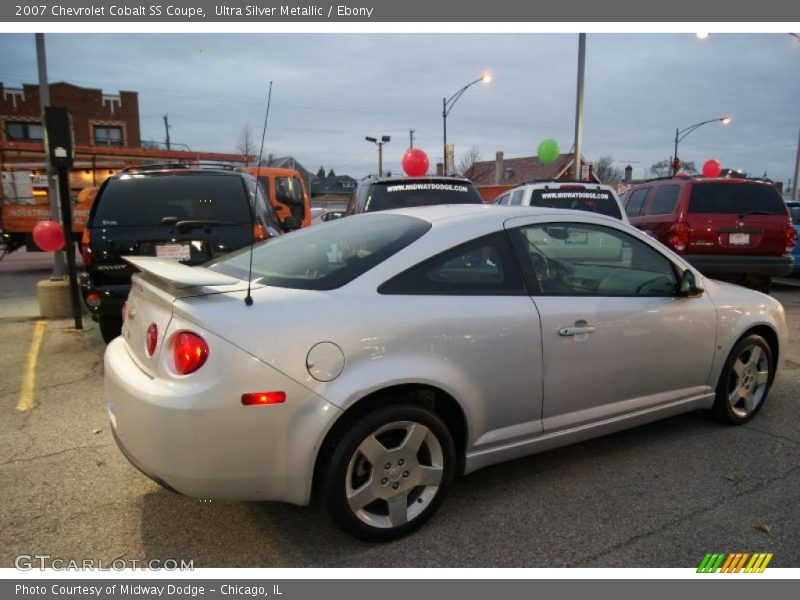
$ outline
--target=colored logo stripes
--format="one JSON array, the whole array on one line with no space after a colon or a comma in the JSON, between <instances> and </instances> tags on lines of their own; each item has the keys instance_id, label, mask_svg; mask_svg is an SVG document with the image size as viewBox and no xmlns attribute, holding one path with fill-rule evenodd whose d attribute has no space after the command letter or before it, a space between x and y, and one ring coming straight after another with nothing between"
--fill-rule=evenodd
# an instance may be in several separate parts
<instances>
[{"instance_id":1,"label":"colored logo stripes","mask_svg":"<svg viewBox=\"0 0 800 600\"><path fill-rule=\"evenodd\" d=\"M748 573L763 573L773 556L773 553L706 553L697 569L697 573L737 573L741 572Z\"/></svg>"}]
</instances>

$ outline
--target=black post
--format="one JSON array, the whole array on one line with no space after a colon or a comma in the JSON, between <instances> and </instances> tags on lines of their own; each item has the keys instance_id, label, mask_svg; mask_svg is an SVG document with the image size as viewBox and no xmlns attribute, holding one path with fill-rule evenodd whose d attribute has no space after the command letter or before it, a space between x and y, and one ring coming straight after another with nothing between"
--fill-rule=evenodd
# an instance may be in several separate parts
<instances>
[{"instance_id":1,"label":"black post","mask_svg":"<svg viewBox=\"0 0 800 600\"><path fill-rule=\"evenodd\" d=\"M67 269L70 287L71 305L76 329L82 330L82 313L75 258L75 247L72 229L72 204L69 185L69 169L62 167L57 168L59 195L61 210L61 217L65 241L65 250L67 261Z\"/></svg>"},{"instance_id":2,"label":"black post","mask_svg":"<svg viewBox=\"0 0 800 600\"><path fill-rule=\"evenodd\" d=\"M676 128L675 141L674 151L672 164L670 166L673 176L677 174L677 170L675 166L678 155L677 153L679 140L679 129Z\"/></svg>"}]
</instances>

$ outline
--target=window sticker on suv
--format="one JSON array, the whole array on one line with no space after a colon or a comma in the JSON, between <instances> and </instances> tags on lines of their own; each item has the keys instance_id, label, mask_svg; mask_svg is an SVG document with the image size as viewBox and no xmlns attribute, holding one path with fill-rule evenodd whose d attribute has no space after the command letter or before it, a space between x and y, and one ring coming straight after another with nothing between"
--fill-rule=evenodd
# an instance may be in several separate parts
<instances>
[{"instance_id":1,"label":"window sticker on suv","mask_svg":"<svg viewBox=\"0 0 800 600\"><path fill-rule=\"evenodd\" d=\"M439 183L417 183L413 184L406 184L390 185L386 187L388 193L394 192L417 191L423 190L444 191L452 191L466 193L470 190L467 186Z\"/></svg>"},{"instance_id":2,"label":"window sticker on suv","mask_svg":"<svg viewBox=\"0 0 800 600\"><path fill-rule=\"evenodd\" d=\"M592 192L559 191L560 192L544 192L540 195L542 199L593 199L598 200L605 199L609 197L608 193Z\"/></svg>"}]
</instances>

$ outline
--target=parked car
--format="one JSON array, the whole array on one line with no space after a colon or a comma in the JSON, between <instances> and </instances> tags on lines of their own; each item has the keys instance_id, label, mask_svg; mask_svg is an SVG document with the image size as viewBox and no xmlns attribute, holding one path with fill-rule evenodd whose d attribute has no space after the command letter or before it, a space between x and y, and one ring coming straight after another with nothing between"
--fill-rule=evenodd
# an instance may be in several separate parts
<instances>
[{"instance_id":1,"label":"parked car","mask_svg":"<svg viewBox=\"0 0 800 600\"><path fill-rule=\"evenodd\" d=\"M359 183L346 211L347 215L402 208L443 204L482 204L483 200L474 185L469 180L458 177L426 176L424 177L395 177L373 178Z\"/></svg>"},{"instance_id":2,"label":"parked car","mask_svg":"<svg viewBox=\"0 0 800 600\"><path fill-rule=\"evenodd\" d=\"M345 211L341 210L323 209L312 209L312 217L311 224L314 225L338 219L345 216ZM320 210L315 215L314 210Z\"/></svg>"},{"instance_id":3,"label":"parked car","mask_svg":"<svg viewBox=\"0 0 800 600\"><path fill-rule=\"evenodd\" d=\"M246 167L244 171L256 178L273 209L283 231L287 232L300 228L310 226L312 218L312 211L310 201L310 197L302 176L298 170L287 168L257 166L255 167Z\"/></svg>"},{"instance_id":4,"label":"parked car","mask_svg":"<svg viewBox=\"0 0 800 600\"><path fill-rule=\"evenodd\" d=\"M605 215L628 222L624 208L614 189L610 186L581 181L562 181L554 180L529 182L516 187L503 194L496 199L495 203L502 206L529 206L581 210Z\"/></svg>"},{"instance_id":5,"label":"parked car","mask_svg":"<svg viewBox=\"0 0 800 600\"><path fill-rule=\"evenodd\" d=\"M786 202L789 211L792 225L796 233L796 237L800 236L800 201L794 201L790 200ZM792 251L793 263L792 277L800 277L800 243L796 243Z\"/></svg>"},{"instance_id":6,"label":"parked car","mask_svg":"<svg viewBox=\"0 0 800 600\"><path fill-rule=\"evenodd\" d=\"M490 465L696 409L707 409L726 424L745 424L762 409L787 348L787 328L781 303L756 291L707 279L685 260L649 236L618 220L586 212L495 206L438 206L358 215L293 233L255 247L252 256L244 250L197 269L151 257L129 258L143 273L135 276L123 333L105 352L105 383L112 430L122 452L143 472L166 487L193 497L244 500L272 500L304 505L316 496L345 530L366 540L387 540L409 533L430 518L443 501L455 477ZM622 252L597 256L573 255L574 243L591 235Z\"/></svg>"},{"instance_id":7,"label":"parked car","mask_svg":"<svg viewBox=\"0 0 800 600\"><path fill-rule=\"evenodd\" d=\"M706 275L744 285L769 293L772 277L790 274L793 261L790 254L798 237L790 221L787 208L774 186L767 183L737 178L705 178L675 177L652 180L634 186L625 192L625 208L631 223L670 247Z\"/></svg>"},{"instance_id":8,"label":"parked car","mask_svg":"<svg viewBox=\"0 0 800 600\"><path fill-rule=\"evenodd\" d=\"M123 256L155 256L189 265L197 265L257 241L280 235L281 231L275 216L259 189L254 178L239 171L220 167L197 168L180 165L152 165L126 169L107 179L98 192L92 206L82 238L81 249L86 272L80 277L83 300L93 319L98 321L102 337L107 342L120 334L122 323L122 308L130 289L134 266L122 260Z\"/></svg>"}]
</instances>

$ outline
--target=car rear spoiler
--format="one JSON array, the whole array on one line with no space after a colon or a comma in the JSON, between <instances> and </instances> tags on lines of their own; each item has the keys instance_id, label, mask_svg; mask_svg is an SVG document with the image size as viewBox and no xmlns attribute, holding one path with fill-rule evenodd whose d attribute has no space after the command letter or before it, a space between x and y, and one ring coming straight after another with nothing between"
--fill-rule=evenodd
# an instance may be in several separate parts
<instances>
[{"instance_id":1,"label":"car rear spoiler","mask_svg":"<svg viewBox=\"0 0 800 600\"><path fill-rule=\"evenodd\" d=\"M189 266L170 260L153 257L131 256L126 256L122 258L141 271L161 280L176 288L183 288L217 286L222 286L238 284L243 284L242 280L222 274L200 266Z\"/></svg>"}]
</instances>

